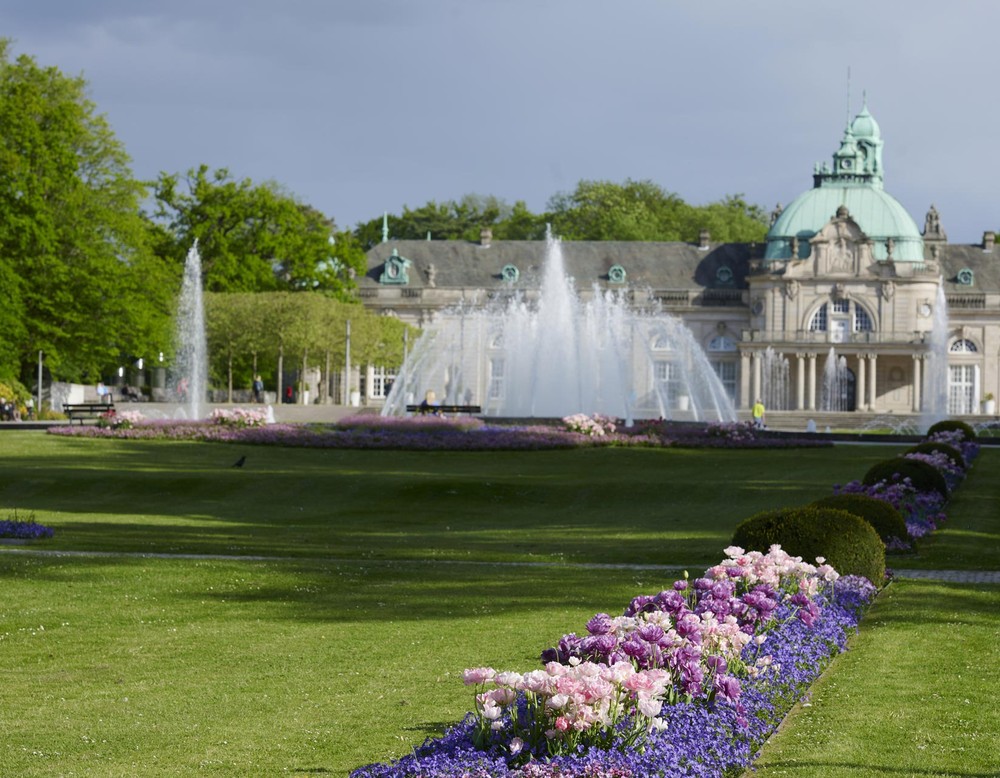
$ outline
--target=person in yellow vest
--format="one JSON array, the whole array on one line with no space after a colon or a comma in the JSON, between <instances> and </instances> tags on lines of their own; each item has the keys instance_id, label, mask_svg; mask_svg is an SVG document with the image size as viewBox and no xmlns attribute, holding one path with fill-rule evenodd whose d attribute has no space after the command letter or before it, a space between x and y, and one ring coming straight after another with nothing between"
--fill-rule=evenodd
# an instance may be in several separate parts
<instances>
[{"instance_id":1,"label":"person in yellow vest","mask_svg":"<svg viewBox=\"0 0 1000 778\"><path fill-rule=\"evenodd\" d=\"M758 398L752 407L752 416L755 427L759 429L764 429L765 425L765 407L759 398Z\"/></svg>"}]
</instances>

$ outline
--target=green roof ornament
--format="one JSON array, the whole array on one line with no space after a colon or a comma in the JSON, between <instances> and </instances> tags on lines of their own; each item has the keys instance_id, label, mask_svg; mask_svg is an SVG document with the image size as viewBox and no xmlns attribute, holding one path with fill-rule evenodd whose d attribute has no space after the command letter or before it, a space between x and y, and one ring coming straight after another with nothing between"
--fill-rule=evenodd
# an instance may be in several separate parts
<instances>
[{"instance_id":1,"label":"green roof ornament","mask_svg":"<svg viewBox=\"0 0 1000 778\"><path fill-rule=\"evenodd\" d=\"M519 270L514 264L507 264L501 269L500 273L501 277L504 282L512 284L517 282L519 278Z\"/></svg>"},{"instance_id":2,"label":"green roof ornament","mask_svg":"<svg viewBox=\"0 0 1000 778\"><path fill-rule=\"evenodd\" d=\"M384 243L388 242L389 238L389 232L387 216L387 212L384 212L383 218L382 233L382 242Z\"/></svg>"},{"instance_id":3,"label":"green roof ornament","mask_svg":"<svg viewBox=\"0 0 1000 778\"><path fill-rule=\"evenodd\" d=\"M398 255L398 251L394 248L391 255L385 261L383 271L379 278L379 283L386 285L408 285L409 279L407 270L412 264L410 260Z\"/></svg>"},{"instance_id":4,"label":"green roof ornament","mask_svg":"<svg viewBox=\"0 0 1000 778\"><path fill-rule=\"evenodd\" d=\"M964 268L957 272L956 280L959 285L972 286L974 283L974 272L968 268Z\"/></svg>"},{"instance_id":5,"label":"green roof ornament","mask_svg":"<svg viewBox=\"0 0 1000 778\"><path fill-rule=\"evenodd\" d=\"M610 267L608 271L608 278L611 283L616 284L623 284L626 282L627 274L625 268L619 264L615 264Z\"/></svg>"}]
</instances>

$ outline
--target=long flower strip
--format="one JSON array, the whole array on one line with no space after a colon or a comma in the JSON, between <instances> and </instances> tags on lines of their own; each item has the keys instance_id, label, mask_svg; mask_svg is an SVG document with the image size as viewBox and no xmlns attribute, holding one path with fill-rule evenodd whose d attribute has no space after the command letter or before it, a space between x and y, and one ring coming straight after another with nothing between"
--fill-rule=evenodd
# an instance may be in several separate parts
<instances>
[{"instance_id":1,"label":"long flower strip","mask_svg":"<svg viewBox=\"0 0 1000 778\"><path fill-rule=\"evenodd\" d=\"M847 637L856 627L862 611L875 595L875 588L865 579L846 575L833 584L825 584L812 600L818 610L811 626L795 616L801 609L789 602L778 606L774 614L775 627L743 650L748 670L738 706L700 699L661 707L654 730L648 732L641 747L615 747L583 746L575 752L552 756L531 753L532 745L523 737L497 737L485 751L476 744L482 732L480 719L472 714L440 738L429 739L411 754L391 764L372 764L352 772L353 778L670 778L678 777L718 778L750 765L760 746L834 655L845 648ZM490 685L499 677L502 684L529 674L506 677L487 668L469 671L470 683ZM520 694L514 708L519 716L526 708L526 694ZM619 728L619 746L634 728ZM642 671L632 670L629 677L642 678Z\"/></svg>"},{"instance_id":2,"label":"long flower strip","mask_svg":"<svg viewBox=\"0 0 1000 778\"><path fill-rule=\"evenodd\" d=\"M686 432L683 437L670 437L654 424L638 425L625 431L619 426L616 431L594 434L546 425L512 426L492 426L477 419L413 418L351 417L336 425L262 424L257 411L240 414L226 411L213 417L213 421L145 420L127 424L106 423L100 426L62 426L49 428L49 434L79 437L105 437L140 440L167 439L338 449L490 451L499 450L545 450L603 446L636 447L790 448L808 446L831 446L829 442L792 439L761 438L737 425L709 425L701 431Z\"/></svg>"}]
</instances>

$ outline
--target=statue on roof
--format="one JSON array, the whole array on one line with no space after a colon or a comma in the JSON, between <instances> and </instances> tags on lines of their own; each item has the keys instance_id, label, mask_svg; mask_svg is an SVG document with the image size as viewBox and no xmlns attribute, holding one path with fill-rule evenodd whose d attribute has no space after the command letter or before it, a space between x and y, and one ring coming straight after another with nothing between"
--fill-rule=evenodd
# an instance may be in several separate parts
<instances>
[{"instance_id":1,"label":"statue on roof","mask_svg":"<svg viewBox=\"0 0 1000 778\"><path fill-rule=\"evenodd\" d=\"M932 204L926 215L923 235L925 239L927 238L939 240L946 240L946 235L941 226L939 214L935 206Z\"/></svg>"},{"instance_id":2,"label":"statue on roof","mask_svg":"<svg viewBox=\"0 0 1000 778\"><path fill-rule=\"evenodd\" d=\"M783 207L779 202L772 211L770 215L770 226L774 225L783 212Z\"/></svg>"}]
</instances>

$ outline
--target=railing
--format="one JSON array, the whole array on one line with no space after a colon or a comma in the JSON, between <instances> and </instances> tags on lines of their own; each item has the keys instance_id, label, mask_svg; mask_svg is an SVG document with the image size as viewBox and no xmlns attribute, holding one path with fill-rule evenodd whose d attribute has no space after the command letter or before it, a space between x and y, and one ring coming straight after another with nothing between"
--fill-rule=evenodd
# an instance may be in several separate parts
<instances>
[{"instance_id":1,"label":"railing","mask_svg":"<svg viewBox=\"0 0 1000 778\"><path fill-rule=\"evenodd\" d=\"M929 337L929 333L917 331L903 332L881 332L875 331L844 333L833 331L819 331L799 330L787 331L743 330L741 336L741 342L772 343L849 345L882 344L922 344Z\"/></svg>"},{"instance_id":2,"label":"railing","mask_svg":"<svg viewBox=\"0 0 1000 778\"><path fill-rule=\"evenodd\" d=\"M976 309L986 309L986 294L951 294L947 296L947 304L949 308Z\"/></svg>"}]
</instances>

